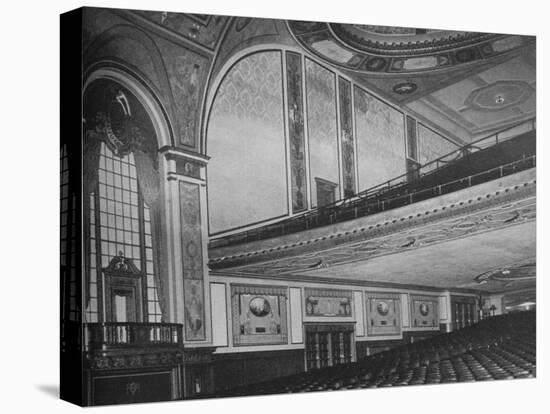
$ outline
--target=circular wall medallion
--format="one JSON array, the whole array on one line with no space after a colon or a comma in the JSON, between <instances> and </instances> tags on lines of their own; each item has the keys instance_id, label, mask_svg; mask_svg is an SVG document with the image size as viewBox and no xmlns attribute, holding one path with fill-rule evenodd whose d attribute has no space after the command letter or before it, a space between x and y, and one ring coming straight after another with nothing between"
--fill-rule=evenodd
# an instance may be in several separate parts
<instances>
[{"instance_id":1,"label":"circular wall medallion","mask_svg":"<svg viewBox=\"0 0 550 414\"><path fill-rule=\"evenodd\" d=\"M419 309L421 315L426 316L429 314L429 306L425 303L421 303Z\"/></svg>"},{"instance_id":2,"label":"circular wall medallion","mask_svg":"<svg viewBox=\"0 0 550 414\"><path fill-rule=\"evenodd\" d=\"M381 316L385 316L387 315L389 311L389 307L387 303L385 302L379 302L376 309L377 309L377 311Z\"/></svg>"},{"instance_id":3,"label":"circular wall medallion","mask_svg":"<svg viewBox=\"0 0 550 414\"><path fill-rule=\"evenodd\" d=\"M416 91L418 87L416 83L410 82L405 82L394 85L393 90L395 93L400 94L410 94Z\"/></svg>"},{"instance_id":4,"label":"circular wall medallion","mask_svg":"<svg viewBox=\"0 0 550 414\"><path fill-rule=\"evenodd\" d=\"M254 297L249 304L249 309L255 316L259 317L263 317L267 315L271 312L271 308L270 304L268 300L262 297Z\"/></svg>"}]
</instances>

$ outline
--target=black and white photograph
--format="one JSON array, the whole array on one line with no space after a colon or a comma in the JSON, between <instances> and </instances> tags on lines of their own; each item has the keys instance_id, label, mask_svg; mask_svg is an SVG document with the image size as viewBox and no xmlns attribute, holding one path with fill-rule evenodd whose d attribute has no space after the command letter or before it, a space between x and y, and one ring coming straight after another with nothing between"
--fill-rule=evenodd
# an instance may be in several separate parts
<instances>
[{"instance_id":1,"label":"black and white photograph","mask_svg":"<svg viewBox=\"0 0 550 414\"><path fill-rule=\"evenodd\" d=\"M51 10L58 66L51 75L59 79L57 107L50 103L57 132L44 129L36 140L46 140L53 179L43 191L54 206L40 218L51 223L47 272L25 244L15 247L25 253L27 263L12 266L6 275L28 278L24 289L38 290L27 299L16 293L12 313L19 307L50 307L48 340L30 324L24 325L37 348L49 341L54 370L33 389L48 401L48 409L117 405L122 409L209 410L215 413L269 410L281 404L281 411L324 411L322 399L337 398L330 411L380 409L401 412L393 405L415 394L424 412L441 412L455 403L479 412L509 412L500 407L517 387L515 413L537 411L534 396L541 393L542 268L536 256L544 256L544 239L537 237L537 153L543 146L537 113L541 93L541 25L492 25L499 14L485 11L486 26L456 21L447 16L458 3L442 4L430 12L448 17L440 21L391 17L392 4L385 4L386 19L368 14L369 4L349 3L347 14L332 16L337 4L323 6L323 16L303 5L295 15L287 2L280 13L227 5L201 12L198 4L171 2L172 10L160 2L99 2ZM40 171L31 161L22 164L34 181L20 186L21 192L40 185ZM38 301L39 286L33 288L31 278L46 278L55 295ZM22 101L29 116L35 104L31 93ZM37 214L42 198L37 193L32 206ZM39 61L33 75L41 77Z\"/></svg>"}]
</instances>

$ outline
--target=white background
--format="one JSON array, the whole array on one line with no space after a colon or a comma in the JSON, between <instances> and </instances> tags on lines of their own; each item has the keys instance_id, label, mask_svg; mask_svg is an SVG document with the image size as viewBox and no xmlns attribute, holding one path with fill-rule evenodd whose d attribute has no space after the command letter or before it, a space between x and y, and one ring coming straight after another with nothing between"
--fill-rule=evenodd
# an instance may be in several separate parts
<instances>
[{"instance_id":1,"label":"white background","mask_svg":"<svg viewBox=\"0 0 550 414\"><path fill-rule=\"evenodd\" d=\"M0 175L2 195L0 205L0 278L0 412L57 413L73 412L80 409L58 399L58 230L59 50L59 13L84 5L78 1L35 1L10 0L3 2L1 11L1 76ZM550 390L548 378L548 329L543 330L542 320L549 321L543 296L548 294L544 281L548 263L548 187L545 182L548 175L546 124L543 97L549 95L542 75L548 71L548 15L544 1L526 0L515 1L449 0L430 1L392 0L340 0L332 2L288 0L262 1L221 0L177 1L156 0L106 1L93 0L84 4L90 6L150 9L358 23L528 34L537 34L538 68L538 213L538 379L509 381L291 395L150 404L96 408L92 410L126 413L158 412L273 413L299 412L310 413L398 412L411 413L518 413L542 412Z\"/></svg>"}]
</instances>

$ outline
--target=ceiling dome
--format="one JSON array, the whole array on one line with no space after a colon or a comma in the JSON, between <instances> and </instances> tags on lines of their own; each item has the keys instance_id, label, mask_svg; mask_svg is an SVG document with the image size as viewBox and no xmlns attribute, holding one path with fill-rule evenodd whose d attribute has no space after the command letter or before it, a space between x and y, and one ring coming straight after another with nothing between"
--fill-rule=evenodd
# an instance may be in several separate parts
<instances>
[{"instance_id":1,"label":"ceiling dome","mask_svg":"<svg viewBox=\"0 0 550 414\"><path fill-rule=\"evenodd\" d=\"M501 55L524 45L527 40L520 36L473 32L368 25L294 21L289 21L288 25L291 32L299 43L310 52L325 60L349 70L360 72L400 75L419 72L450 69L458 65L477 62Z\"/></svg>"},{"instance_id":2,"label":"ceiling dome","mask_svg":"<svg viewBox=\"0 0 550 414\"><path fill-rule=\"evenodd\" d=\"M399 27L333 23L329 25L337 39L348 45L361 51L383 55L411 55L448 50L486 40L498 36L494 34L443 30L409 28Z\"/></svg>"}]
</instances>

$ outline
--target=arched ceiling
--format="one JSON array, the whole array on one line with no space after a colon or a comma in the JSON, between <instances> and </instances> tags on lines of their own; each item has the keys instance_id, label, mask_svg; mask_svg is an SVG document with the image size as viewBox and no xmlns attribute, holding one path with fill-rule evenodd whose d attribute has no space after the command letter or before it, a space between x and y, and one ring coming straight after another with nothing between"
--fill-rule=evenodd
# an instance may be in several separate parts
<instances>
[{"instance_id":1,"label":"arched ceiling","mask_svg":"<svg viewBox=\"0 0 550 414\"><path fill-rule=\"evenodd\" d=\"M523 37L486 33L380 26L296 21L288 21L289 28L298 42L307 50L330 63L346 69L364 73L398 75L428 71L448 70L460 65L486 60L506 53L524 45L527 40ZM407 87L395 91L404 94L411 93Z\"/></svg>"},{"instance_id":2,"label":"arched ceiling","mask_svg":"<svg viewBox=\"0 0 550 414\"><path fill-rule=\"evenodd\" d=\"M212 64L206 85L207 90L213 85L211 79L217 79L226 62L230 61L244 50L261 46L299 48L354 80L365 88L399 106L421 121L458 142L466 143L532 118L536 117L536 52L535 37L503 34L386 26L299 21L176 13L134 11L131 16L139 16L175 39L181 38L194 47L198 53L210 58ZM207 71L200 71L206 77Z\"/></svg>"},{"instance_id":3,"label":"arched ceiling","mask_svg":"<svg viewBox=\"0 0 550 414\"><path fill-rule=\"evenodd\" d=\"M297 42L307 51L350 76L367 88L404 107L414 115L459 141L468 142L487 134L535 117L535 38L531 36L385 26L297 21L287 21L288 29Z\"/></svg>"}]
</instances>

